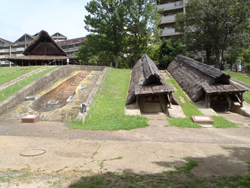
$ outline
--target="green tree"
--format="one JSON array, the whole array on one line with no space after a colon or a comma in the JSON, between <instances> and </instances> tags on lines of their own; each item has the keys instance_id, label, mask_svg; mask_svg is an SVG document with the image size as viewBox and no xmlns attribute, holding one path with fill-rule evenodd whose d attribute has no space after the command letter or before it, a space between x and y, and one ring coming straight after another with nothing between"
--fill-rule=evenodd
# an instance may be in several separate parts
<instances>
[{"instance_id":1,"label":"green tree","mask_svg":"<svg viewBox=\"0 0 250 188\"><path fill-rule=\"evenodd\" d=\"M127 52L132 56L134 60L134 65L140 57L146 52L149 47L149 43L151 45L158 42L161 31L158 27L160 23L161 19L161 15L158 10L154 0L126 0L125 5L127 9L126 16L126 21L127 43Z\"/></svg>"},{"instance_id":2,"label":"green tree","mask_svg":"<svg viewBox=\"0 0 250 188\"><path fill-rule=\"evenodd\" d=\"M230 47L233 48L241 48L248 43L249 39L249 35L247 31L249 28L249 23L250 13L249 9L250 5L250 0L190 0L186 7L186 14L178 14L176 20L176 31L180 32L183 36L183 42L187 47L191 51L206 51L206 61L209 65L210 63L211 56L216 55L216 66L220 67L221 60L223 61L224 52Z\"/></svg>"},{"instance_id":3,"label":"green tree","mask_svg":"<svg viewBox=\"0 0 250 188\"><path fill-rule=\"evenodd\" d=\"M116 58L115 67L118 68L119 64L118 60L119 58L119 53L121 52L125 35L124 34L124 23L125 14L126 10L124 5L121 0L92 0L85 6L86 10L90 13L86 16L84 21L86 25L85 28L89 31L102 36L98 39L100 39L98 43L99 47L98 46L97 51L107 51L112 53Z\"/></svg>"},{"instance_id":4,"label":"green tree","mask_svg":"<svg viewBox=\"0 0 250 188\"><path fill-rule=\"evenodd\" d=\"M176 56L180 54L183 55L187 55L187 52L185 46L182 45L179 41L175 39L171 39L167 40L165 39L162 43L159 49L159 68L162 69L166 69L169 64L170 63L174 60Z\"/></svg>"},{"instance_id":5,"label":"green tree","mask_svg":"<svg viewBox=\"0 0 250 188\"><path fill-rule=\"evenodd\" d=\"M109 51L102 50L106 47L105 46L101 46L98 44L102 43L103 39L103 35L99 35L89 34L84 41L83 45L80 46L77 53L76 54L77 58L81 60L82 64L88 65L89 63L94 64L106 66L109 66L114 63L114 59L115 61L113 54Z\"/></svg>"}]
</instances>

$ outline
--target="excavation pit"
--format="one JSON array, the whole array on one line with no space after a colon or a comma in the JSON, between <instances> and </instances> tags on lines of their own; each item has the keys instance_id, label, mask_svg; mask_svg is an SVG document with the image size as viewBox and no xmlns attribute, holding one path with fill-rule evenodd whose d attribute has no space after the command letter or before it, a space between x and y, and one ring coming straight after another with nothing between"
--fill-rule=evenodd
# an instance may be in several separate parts
<instances>
[{"instance_id":1,"label":"excavation pit","mask_svg":"<svg viewBox=\"0 0 250 188\"><path fill-rule=\"evenodd\" d=\"M75 94L76 90L79 85L91 72L92 71L88 71L84 70L86 71L81 71L75 75L71 77L52 90L43 95L37 100L32 103L31 108L36 111L39 112L46 112L51 111L64 106L69 102L72 101L68 99L72 99Z\"/></svg>"}]
</instances>

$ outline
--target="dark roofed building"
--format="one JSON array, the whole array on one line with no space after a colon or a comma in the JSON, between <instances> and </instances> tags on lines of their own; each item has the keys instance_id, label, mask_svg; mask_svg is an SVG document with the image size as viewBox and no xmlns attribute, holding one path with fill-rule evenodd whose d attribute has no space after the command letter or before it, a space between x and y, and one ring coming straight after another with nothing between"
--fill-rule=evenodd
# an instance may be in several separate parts
<instances>
[{"instance_id":1,"label":"dark roofed building","mask_svg":"<svg viewBox=\"0 0 250 188\"><path fill-rule=\"evenodd\" d=\"M172 104L178 104L178 101L174 98L172 93L174 92L172 86L167 83L164 78L160 73L155 64L145 53L137 62L134 67L131 73L131 77L128 94L126 104L136 103L141 112L162 112L167 113L167 107Z\"/></svg>"},{"instance_id":2,"label":"dark roofed building","mask_svg":"<svg viewBox=\"0 0 250 188\"><path fill-rule=\"evenodd\" d=\"M178 55L169 65L167 69L173 77L178 83L186 93L187 93L191 100L195 102L200 100L205 99L207 106L213 108L217 111L226 111L230 109L232 101L238 101L242 107L243 103L243 93L247 90L239 85L233 84L230 80L230 76L226 73L220 70L208 65L199 62L187 57L180 55Z\"/></svg>"},{"instance_id":3,"label":"dark roofed building","mask_svg":"<svg viewBox=\"0 0 250 188\"><path fill-rule=\"evenodd\" d=\"M3 66L9 66L12 64L6 59L11 58L15 58L23 56L24 51L34 39L38 36L39 32L33 35L25 34L23 35L13 43L4 39L3 38L2 41L0 37L0 63ZM51 38L65 51L68 56L69 62L71 64L79 64L78 58L74 56L74 53L78 51L78 48L82 45L85 38L86 37L83 37L72 39L67 40L67 37L58 32L52 35L51 34ZM5 43L1 46L1 42ZM12 65L14 65L13 62Z\"/></svg>"},{"instance_id":4,"label":"dark roofed building","mask_svg":"<svg viewBox=\"0 0 250 188\"><path fill-rule=\"evenodd\" d=\"M42 30L30 44L24 51L23 54L26 56L18 57L12 57L7 59L13 62L17 65L25 66L30 65L34 65L55 64L67 64L67 55L62 49L50 36L46 31Z\"/></svg>"}]
</instances>

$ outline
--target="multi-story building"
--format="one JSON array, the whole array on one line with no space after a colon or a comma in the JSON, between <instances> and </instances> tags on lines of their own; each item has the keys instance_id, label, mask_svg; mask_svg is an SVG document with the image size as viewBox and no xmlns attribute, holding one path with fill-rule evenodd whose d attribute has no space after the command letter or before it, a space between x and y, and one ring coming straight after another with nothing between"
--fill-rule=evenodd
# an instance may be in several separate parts
<instances>
[{"instance_id":1,"label":"multi-story building","mask_svg":"<svg viewBox=\"0 0 250 188\"><path fill-rule=\"evenodd\" d=\"M18 57L23 56L23 52L26 48L34 39L38 34L37 32L35 35L33 35L25 34L18 39L14 42L13 42L0 38L0 66L10 66L10 62L5 58L14 57ZM74 39L71 39L67 40L67 37L57 32L50 37L56 42L57 42L60 47L66 52L69 58L69 59L73 58L73 54L78 51L79 46L83 44L85 37L78 38Z\"/></svg>"},{"instance_id":2,"label":"multi-story building","mask_svg":"<svg viewBox=\"0 0 250 188\"><path fill-rule=\"evenodd\" d=\"M175 35L179 35L179 33L175 31L175 22L176 14L179 13L185 13L185 6L188 0L158 0L157 3L158 9L163 10L163 16L161 19L161 23L160 28L164 29L163 30L162 37L166 38L170 38L170 37Z\"/></svg>"},{"instance_id":3,"label":"multi-story building","mask_svg":"<svg viewBox=\"0 0 250 188\"><path fill-rule=\"evenodd\" d=\"M57 42L60 47L66 52L69 58L74 58L73 55L74 53L78 51L78 49L83 43L83 42L86 37L81 37L79 38L71 39Z\"/></svg>"},{"instance_id":4,"label":"multi-story building","mask_svg":"<svg viewBox=\"0 0 250 188\"><path fill-rule=\"evenodd\" d=\"M6 62L2 60L2 59L10 57L10 48L11 50L10 46L12 42L9 41L4 39L0 38L0 65L1 67L1 63L5 63Z\"/></svg>"}]
</instances>

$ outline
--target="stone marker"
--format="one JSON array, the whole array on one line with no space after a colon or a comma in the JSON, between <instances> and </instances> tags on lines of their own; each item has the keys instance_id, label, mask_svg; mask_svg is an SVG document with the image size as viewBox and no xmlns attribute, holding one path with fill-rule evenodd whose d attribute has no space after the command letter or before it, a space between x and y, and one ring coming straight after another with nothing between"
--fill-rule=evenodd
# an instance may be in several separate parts
<instances>
[{"instance_id":1,"label":"stone marker","mask_svg":"<svg viewBox=\"0 0 250 188\"><path fill-rule=\"evenodd\" d=\"M22 123L35 123L39 121L40 119L40 115L38 114L36 115L26 115L26 116L22 118Z\"/></svg>"},{"instance_id":2,"label":"stone marker","mask_svg":"<svg viewBox=\"0 0 250 188\"><path fill-rule=\"evenodd\" d=\"M195 122L199 124L211 124L215 121L209 116L191 116L194 122Z\"/></svg>"}]
</instances>

